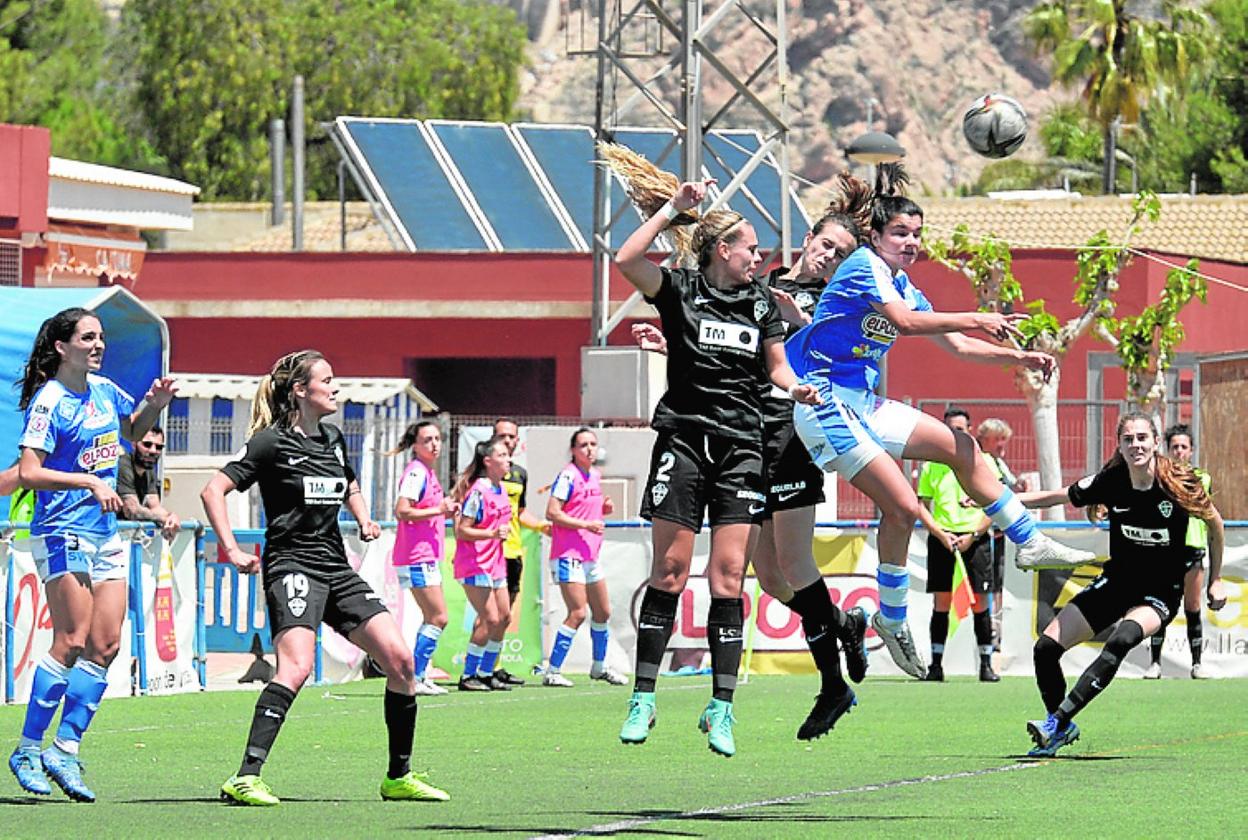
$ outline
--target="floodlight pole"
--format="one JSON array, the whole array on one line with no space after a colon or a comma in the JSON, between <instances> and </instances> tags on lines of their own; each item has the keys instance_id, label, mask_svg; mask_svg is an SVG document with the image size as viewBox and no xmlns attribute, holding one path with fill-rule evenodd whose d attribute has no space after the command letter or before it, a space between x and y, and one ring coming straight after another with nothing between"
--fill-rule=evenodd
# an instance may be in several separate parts
<instances>
[{"instance_id":1,"label":"floodlight pole","mask_svg":"<svg viewBox=\"0 0 1248 840\"><path fill-rule=\"evenodd\" d=\"M788 143L789 134L786 0L775 0L775 16L772 28L736 0L598 0L597 43L568 46L568 55L595 55L597 63L594 140L612 140L624 117L637 106L647 102L655 108L660 126L674 128L682 143L681 177L688 181L704 177L703 156L716 153L705 144L705 131L717 127L728 111L743 103L749 108L748 125L764 124L762 146L736 171L716 155L717 162L732 175L729 184L718 184L719 194L709 208L723 206L729 199L747 201L772 223L779 245L764 261L777 257L787 265L792 237ZM595 171L592 251L593 261L593 296L591 308L591 345L605 345L609 335L631 312L642 296L634 292L613 314L610 310L610 272L617 243L612 241L611 195L614 177L601 165ZM734 14L743 16L772 46L772 51L745 77L741 77L716 55L716 49L730 49L734 44L712 45L714 33L726 29L725 19ZM773 220L754 195L739 192L747 176L770 155L776 156L780 172L780 219ZM709 119L703 116L704 64L709 66L735 90ZM779 106L774 109L750 89L774 63L778 80ZM679 114L668 112L661 85L678 66L681 74ZM637 60L650 61L649 76L633 67ZM632 91L620 104L616 102L617 87ZM663 48L664 34L671 35L674 46L670 51ZM653 60L664 56L668 59L654 71ZM679 22L668 9L679 6Z\"/></svg>"}]
</instances>

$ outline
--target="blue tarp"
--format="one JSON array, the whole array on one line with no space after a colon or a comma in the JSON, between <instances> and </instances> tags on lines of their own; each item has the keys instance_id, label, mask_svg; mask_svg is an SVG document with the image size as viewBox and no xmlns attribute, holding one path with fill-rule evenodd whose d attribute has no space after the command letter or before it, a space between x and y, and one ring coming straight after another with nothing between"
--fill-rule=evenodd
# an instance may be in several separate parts
<instances>
[{"instance_id":1,"label":"blue tarp","mask_svg":"<svg viewBox=\"0 0 1248 840\"><path fill-rule=\"evenodd\" d=\"M0 469L7 467L18 456L17 443L21 428L21 414L17 409L19 393L18 385L36 335L44 320L65 308L82 307L96 312L105 330L106 348L102 372L139 400L153 381L167 370L168 333L164 321L124 288L63 288L43 289L0 287ZM7 518L8 498L0 498L0 519Z\"/></svg>"}]
</instances>

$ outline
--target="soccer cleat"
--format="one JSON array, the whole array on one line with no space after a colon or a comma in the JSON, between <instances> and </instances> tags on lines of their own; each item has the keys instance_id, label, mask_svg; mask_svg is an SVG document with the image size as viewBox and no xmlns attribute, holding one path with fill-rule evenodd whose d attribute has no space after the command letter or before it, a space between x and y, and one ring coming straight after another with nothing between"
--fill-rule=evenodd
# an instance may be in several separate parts
<instances>
[{"instance_id":1,"label":"soccer cleat","mask_svg":"<svg viewBox=\"0 0 1248 840\"><path fill-rule=\"evenodd\" d=\"M274 795L268 785L257 775L235 775L226 781L222 786L220 793L220 798L227 803L235 805L258 806L274 806L280 804L280 799Z\"/></svg>"},{"instance_id":2,"label":"soccer cleat","mask_svg":"<svg viewBox=\"0 0 1248 840\"><path fill-rule=\"evenodd\" d=\"M42 751L41 756L44 771L50 779L56 783L68 797L76 801L90 803L96 800L95 794L85 785L82 776L85 769L78 756L67 753L54 745Z\"/></svg>"},{"instance_id":3,"label":"soccer cleat","mask_svg":"<svg viewBox=\"0 0 1248 840\"><path fill-rule=\"evenodd\" d=\"M380 795L383 800L400 801L447 801L451 798L448 793L428 783L426 774L417 774L410 771L399 779L384 778L380 788Z\"/></svg>"},{"instance_id":4,"label":"soccer cleat","mask_svg":"<svg viewBox=\"0 0 1248 840\"><path fill-rule=\"evenodd\" d=\"M487 692L492 690L490 685L487 684L478 677L479 676L463 676L458 682L457 687L459 691L468 691Z\"/></svg>"},{"instance_id":5,"label":"soccer cleat","mask_svg":"<svg viewBox=\"0 0 1248 840\"><path fill-rule=\"evenodd\" d=\"M925 679L926 667L915 649L907 624L895 631L890 629L884 625L881 613L877 612L872 617L871 623L873 628L884 642L895 663L906 673L920 680Z\"/></svg>"},{"instance_id":6,"label":"soccer cleat","mask_svg":"<svg viewBox=\"0 0 1248 840\"><path fill-rule=\"evenodd\" d=\"M513 685L495 673L487 676L478 675L478 679L491 690L496 691L510 691Z\"/></svg>"},{"instance_id":7,"label":"soccer cleat","mask_svg":"<svg viewBox=\"0 0 1248 840\"><path fill-rule=\"evenodd\" d=\"M1043 533L1037 532L1030 542L1017 546L1015 558L1016 568L1025 571L1050 569L1065 570L1072 570L1084 565L1104 565L1094 552L1076 549L1053 540Z\"/></svg>"},{"instance_id":8,"label":"soccer cleat","mask_svg":"<svg viewBox=\"0 0 1248 840\"><path fill-rule=\"evenodd\" d=\"M442 693L436 685L423 679L416 679L414 683L414 694L417 696L432 696Z\"/></svg>"},{"instance_id":9,"label":"soccer cleat","mask_svg":"<svg viewBox=\"0 0 1248 840\"><path fill-rule=\"evenodd\" d=\"M815 704L807 718L799 728L797 735L798 740L809 740L816 739L832 730L839 718L848 713L857 702L854 692L847 687L845 692L838 696L831 696L821 693L816 697Z\"/></svg>"},{"instance_id":10,"label":"soccer cleat","mask_svg":"<svg viewBox=\"0 0 1248 840\"><path fill-rule=\"evenodd\" d=\"M630 699L628 715L620 731L620 741L627 744L637 744L644 743L656 722L655 693L634 691Z\"/></svg>"},{"instance_id":11,"label":"soccer cleat","mask_svg":"<svg viewBox=\"0 0 1248 840\"><path fill-rule=\"evenodd\" d=\"M928 666L924 681L939 682L944 682L943 665L934 663Z\"/></svg>"},{"instance_id":12,"label":"soccer cleat","mask_svg":"<svg viewBox=\"0 0 1248 840\"><path fill-rule=\"evenodd\" d=\"M444 695L450 693L447 688L436 683L430 678L427 677L421 681L428 690L430 695Z\"/></svg>"},{"instance_id":13,"label":"soccer cleat","mask_svg":"<svg viewBox=\"0 0 1248 840\"><path fill-rule=\"evenodd\" d=\"M726 757L735 755L735 741L732 728L735 721L732 712L732 703L712 698L699 718L698 726L700 730L708 735L708 747L713 752Z\"/></svg>"},{"instance_id":14,"label":"soccer cleat","mask_svg":"<svg viewBox=\"0 0 1248 840\"><path fill-rule=\"evenodd\" d=\"M44 771L38 749L34 748L24 749L19 747L10 755L9 766L22 789L32 794L44 796L51 794L51 785Z\"/></svg>"},{"instance_id":15,"label":"soccer cleat","mask_svg":"<svg viewBox=\"0 0 1248 840\"><path fill-rule=\"evenodd\" d=\"M592 668L589 675L591 680L599 680L615 686L625 685L628 681L625 677L609 668L604 667L600 672L595 672Z\"/></svg>"},{"instance_id":16,"label":"soccer cleat","mask_svg":"<svg viewBox=\"0 0 1248 840\"><path fill-rule=\"evenodd\" d=\"M993 669L990 664L985 664L980 665L979 676L979 681L984 682L994 683L1000 681L1000 677Z\"/></svg>"},{"instance_id":17,"label":"soccer cleat","mask_svg":"<svg viewBox=\"0 0 1248 840\"><path fill-rule=\"evenodd\" d=\"M1080 733L1078 727L1073 721L1069 721L1063 729L1058 732L1055 714L1051 714L1044 720L1035 720L1027 722L1027 730L1036 747L1027 753L1029 757L1051 757L1055 755L1059 748L1073 743L1079 739Z\"/></svg>"},{"instance_id":18,"label":"soccer cleat","mask_svg":"<svg viewBox=\"0 0 1248 840\"><path fill-rule=\"evenodd\" d=\"M1160 663L1158 662L1152 662L1145 670L1142 676L1143 679L1154 680L1160 679L1162 675Z\"/></svg>"},{"instance_id":19,"label":"soccer cleat","mask_svg":"<svg viewBox=\"0 0 1248 840\"><path fill-rule=\"evenodd\" d=\"M561 687L573 687L574 683L559 672L555 671L547 671L543 677L542 683L544 686Z\"/></svg>"},{"instance_id":20,"label":"soccer cleat","mask_svg":"<svg viewBox=\"0 0 1248 840\"><path fill-rule=\"evenodd\" d=\"M1192 679L1209 679L1213 678L1213 674L1208 671L1202 663L1194 663L1191 669L1190 675Z\"/></svg>"},{"instance_id":21,"label":"soccer cleat","mask_svg":"<svg viewBox=\"0 0 1248 840\"><path fill-rule=\"evenodd\" d=\"M511 674L505 669L499 668L493 674L494 678L504 682L509 686L521 686L525 685L525 680L517 677Z\"/></svg>"},{"instance_id":22,"label":"soccer cleat","mask_svg":"<svg viewBox=\"0 0 1248 840\"><path fill-rule=\"evenodd\" d=\"M854 684L861 683L865 676L868 666L868 661L865 637L868 624L867 616L863 607L854 607L845 613L850 622L846 637L842 641L845 657L846 674Z\"/></svg>"}]
</instances>

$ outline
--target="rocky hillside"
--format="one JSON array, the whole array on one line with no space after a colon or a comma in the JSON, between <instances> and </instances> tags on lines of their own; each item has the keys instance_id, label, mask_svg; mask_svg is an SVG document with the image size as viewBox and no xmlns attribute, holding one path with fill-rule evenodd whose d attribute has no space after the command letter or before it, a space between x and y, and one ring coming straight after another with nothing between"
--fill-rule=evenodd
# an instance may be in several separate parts
<instances>
[{"instance_id":1,"label":"rocky hillside","mask_svg":"<svg viewBox=\"0 0 1248 840\"><path fill-rule=\"evenodd\" d=\"M1032 54L1021 31L1021 20L1035 0L787 0L791 81L790 101L793 171L816 182L825 182L846 164L843 148L866 128L868 102L873 100L874 127L894 134L908 151L907 161L918 192L947 193L974 181L987 161L970 152L960 134L961 115L969 103L983 93L1002 91L1021 101L1035 120L1058 99L1070 99L1074 94L1051 87L1046 67ZM597 31L589 9L597 9L599 0L498 0L514 6L528 24L533 43L520 104L523 114L540 122L593 122L595 60L568 54ZM714 53L744 75L769 51L770 45L738 10L732 10L710 40ZM709 65L704 72L705 114L713 114L732 91ZM744 0L743 6L774 27L774 0ZM657 27L634 24L627 32L630 43L655 45ZM754 90L771 106L778 102L774 71L763 78ZM640 125L662 125L651 106L643 103L628 122ZM737 104L727 125L761 125L749 108ZM677 82L670 80L659 88L674 109L679 101ZM629 62L640 75L661 65L659 60ZM663 0L662 6L678 20L683 5L679 0ZM1039 147L1032 137L1019 154L1034 157ZM617 97L622 102L632 89L621 76ZM706 2L707 15L720 5ZM819 204L817 189L807 203ZM668 35L664 44L669 51L674 41Z\"/></svg>"}]
</instances>

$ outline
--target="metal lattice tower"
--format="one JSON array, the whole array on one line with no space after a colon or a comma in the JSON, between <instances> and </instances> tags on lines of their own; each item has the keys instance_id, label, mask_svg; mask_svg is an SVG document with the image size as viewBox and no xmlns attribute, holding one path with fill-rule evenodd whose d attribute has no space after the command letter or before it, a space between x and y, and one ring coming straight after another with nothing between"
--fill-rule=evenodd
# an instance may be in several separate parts
<instances>
[{"instance_id":1,"label":"metal lattice tower","mask_svg":"<svg viewBox=\"0 0 1248 840\"><path fill-rule=\"evenodd\" d=\"M595 140L610 140L627 119L638 125L634 110L647 105L657 124L675 131L683 150L681 178L687 181L702 177L703 155L710 154L732 177L705 211L716 209L734 198L748 200L779 233L779 258L787 265L792 231L788 146L789 120L786 106L788 82L786 0L774 0L774 19L764 22L739 0L583 0L579 8L568 16L565 27L567 54L596 57ZM636 291L613 313L609 309L610 266L614 252L610 233L620 214L613 219L608 199L610 171L599 165L594 181L592 345L606 345L607 337L642 298ZM716 33L726 30L730 16L742 16L771 46L770 52L744 77L738 74L713 52ZM706 134L743 110L764 126L762 144L740 167L732 168L703 140ZM740 192L748 176L771 155L779 162L780 218L774 219L749 192ZM710 69L733 88L732 96L708 117L704 117L704 71ZM676 112L664 100L658 86L678 72L681 104ZM762 81L778 86L779 104L774 109L750 89ZM775 251L764 256L764 265L776 258ZM617 95L621 90L629 92L622 102ZM662 58L661 66L653 71L654 60ZM642 63L652 70L643 78Z\"/></svg>"}]
</instances>

